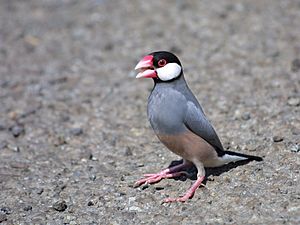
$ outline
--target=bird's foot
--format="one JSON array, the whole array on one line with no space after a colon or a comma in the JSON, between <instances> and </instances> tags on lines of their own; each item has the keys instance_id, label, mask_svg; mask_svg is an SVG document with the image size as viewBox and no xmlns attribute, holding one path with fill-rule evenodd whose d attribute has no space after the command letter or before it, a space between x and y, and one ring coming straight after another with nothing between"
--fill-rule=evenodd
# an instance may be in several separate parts
<instances>
[{"instance_id":1,"label":"bird's foot","mask_svg":"<svg viewBox=\"0 0 300 225\"><path fill-rule=\"evenodd\" d=\"M194 194L197 188L201 185L202 185L202 181L204 180L205 176L200 176L202 177L198 177L198 178L194 184L192 186L185 194L184 196L176 198L167 198L163 201L164 203L179 202L184 202L191 198Z\"/></svg>"},{"instance_id":2,"label":"bird's foot","mask_svg":"<svg viewBox=\"0 0 300 225\"><path fill-rule=\"evenodd\" d=\"M191 190L192 189L188 190L184 196L176 198L168 198L164 199L163 203L164 201L164 203L179 202L184 202L186 201L193 196L196 190L197 189Z\"/></svg>"},{"instance_id":3,"label":"bird's foot","mask_svg":"<svg viewBox=\"0 0 300 225\"><path fill-rule=\"evenodd\" d=\"M191 163L184 160L183 163L175 166L170 167L161 171L162 172L151 174L145 174L144 176L145 178L138 180L134 185L134 187L137 187L143 184L151 184L156 183L165 178L171 178L178 177L182 175L188 175L188 173L184 171L181 171L184 169L191 166L192 165Z\"/></svg>"},{"instance_id":4,"label":"bird's foot","mask_svg":"<svg viewBox=\"0 0 300 225\"><path fill-rule=\"evenodd\" d=\"M134 183L134 187L137 187L143 184L151 184L156 183L165 178L173 178L178 177L184 175L188 175L188 173L184 171L176 172L170 172L166 170L164 170L156 174L145 174L144 177L146 178L143 178Z\"/></svg>"}]
</instances>

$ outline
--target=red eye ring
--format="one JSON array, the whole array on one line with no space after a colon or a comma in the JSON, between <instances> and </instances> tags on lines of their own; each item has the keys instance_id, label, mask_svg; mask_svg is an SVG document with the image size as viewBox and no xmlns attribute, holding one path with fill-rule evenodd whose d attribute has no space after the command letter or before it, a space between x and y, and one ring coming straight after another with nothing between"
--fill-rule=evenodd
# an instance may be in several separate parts
<instances>
[{"instance_id":1,"label":"red eye ring","mask_svg":"<svg viewBox=\"0 0 300 225\"><path fill-rule=\"evenodd\" d=\"M158 66L161 67L165 66L167 63L168 62L164 59L160 59L158 62Z\"/></svg>"}]
</instances>

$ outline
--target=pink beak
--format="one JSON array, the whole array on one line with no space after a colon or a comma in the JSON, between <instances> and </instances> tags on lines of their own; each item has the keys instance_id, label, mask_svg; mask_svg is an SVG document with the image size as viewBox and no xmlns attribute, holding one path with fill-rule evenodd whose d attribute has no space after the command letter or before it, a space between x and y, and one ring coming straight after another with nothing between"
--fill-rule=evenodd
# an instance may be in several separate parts
<instances>
[{"instance_id":1,"label":"pink beak","mask_svg":"<svg viewBox=\"0 0 300 225\"><path fill-rule=\"evenodd\" d=\"M138 69L141 71L137 74L136 78L152 78L157 77L157 74L154 68L153 63L153 56L151 55L147 55L136 65L135 70L139 70Z\"/></svg>"}]
</instances>

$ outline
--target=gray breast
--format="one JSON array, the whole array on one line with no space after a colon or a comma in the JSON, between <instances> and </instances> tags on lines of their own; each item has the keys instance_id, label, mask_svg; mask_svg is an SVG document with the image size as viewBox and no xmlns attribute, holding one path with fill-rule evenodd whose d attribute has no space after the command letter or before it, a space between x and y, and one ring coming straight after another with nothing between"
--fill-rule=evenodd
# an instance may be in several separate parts
<instances>
[{"instance_id":1,"label":"gray breast","mask_svg":"<svg viewBox=\"0 0 300 225\"><path fill-rule=\"evenodd\" d=\"M148 104L148 117L152 127L157 134L175 134L182 133L186 129L183 122L184 117L186 110L186 101L185 97L181 93L174 89L170 88L166 88L156 87L154 89L149 97Z\"/></svg>"}]
</instances>

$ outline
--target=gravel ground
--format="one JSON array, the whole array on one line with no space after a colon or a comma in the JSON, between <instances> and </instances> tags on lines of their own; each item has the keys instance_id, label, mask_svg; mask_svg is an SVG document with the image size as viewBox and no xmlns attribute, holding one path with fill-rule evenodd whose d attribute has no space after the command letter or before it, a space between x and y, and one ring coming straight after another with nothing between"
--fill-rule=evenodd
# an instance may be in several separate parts
<instances>
[{"instance_id":1,"label":"gravel ground","mask_svg":"<svg viewBox=\"0 0 300 225\"><path fill-rule=\"evenodd\" d=\"M299 0L195 1L123 1L93 0L86 1L58 0L13 0L0 0L0 223L5 224L199 224L300 224L300 186L299 181L300 159L300 4ZM140 188L133 188L133 184L144 173L158 171L179 158L166 150L155 137L146 118L147 97L153 85L150 80L135 80L133 68L142 56L155 50L170 50L179 56L185 69L186 78L191 88L202 104L226 148L235 151L262 156L264 162L252 162L240 166L232 165L210 171L205 187L199 189L191 200L185 203L160 204L165 197L175 197L186 192L194 179L164 180L157 184Z\"/></svg>"}]
</instances>

